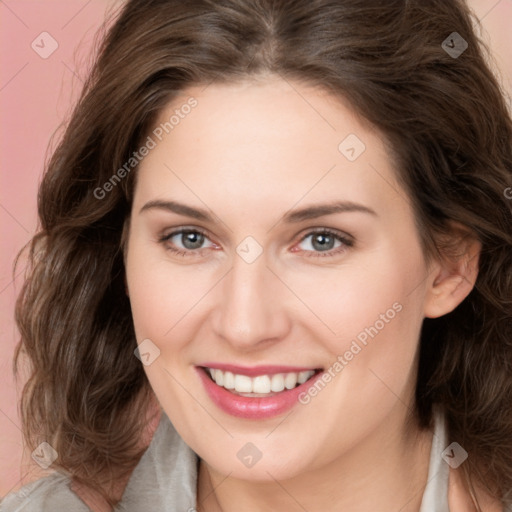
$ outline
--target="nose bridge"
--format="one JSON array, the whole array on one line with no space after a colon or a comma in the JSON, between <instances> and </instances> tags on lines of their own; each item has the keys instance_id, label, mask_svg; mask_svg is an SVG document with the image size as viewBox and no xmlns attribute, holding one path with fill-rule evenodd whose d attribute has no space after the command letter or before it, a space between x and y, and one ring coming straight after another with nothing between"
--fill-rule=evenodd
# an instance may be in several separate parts
<instances>
[{"instance_id":1,"label":"nose bridge","mask_svg":"<svg viewBox=\"0 0 512 512\"><path fill-rule=\"evenodd\" d=\"M267 267L268 262L265 253L261 253L254 259L247 257L251 250L246 253L242 250L248 247L242 243L237 249L237 254L234 255L232 268L224 280L216 304L216 326L217 334L233 345L240 348L253 346L263 341L283 336L287 327L287 322L281 290L282 284Z\"/></svg>"}]
</instances>

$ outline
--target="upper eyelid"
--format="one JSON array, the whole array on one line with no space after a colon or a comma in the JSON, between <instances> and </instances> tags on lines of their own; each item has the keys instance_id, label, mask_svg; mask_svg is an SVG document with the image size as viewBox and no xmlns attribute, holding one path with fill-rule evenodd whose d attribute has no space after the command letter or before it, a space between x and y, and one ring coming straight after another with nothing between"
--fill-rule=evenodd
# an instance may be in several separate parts
<instances>
[{"instance_id":1,"label":"upper eyelid","mask_svg":"<svg viewBox=\"0 0 512 512\"><path fill-rule=\"evenodd\" d=\"M171 230L167 233L163 233L162 235L157 238L162 239L168 239L184 232L197 232L203 235L211 241L211 237L209 236L208 231L201 228L194 227L190 227L184 226L186 227L175 228Z\"/></svg>"}]
</instances>

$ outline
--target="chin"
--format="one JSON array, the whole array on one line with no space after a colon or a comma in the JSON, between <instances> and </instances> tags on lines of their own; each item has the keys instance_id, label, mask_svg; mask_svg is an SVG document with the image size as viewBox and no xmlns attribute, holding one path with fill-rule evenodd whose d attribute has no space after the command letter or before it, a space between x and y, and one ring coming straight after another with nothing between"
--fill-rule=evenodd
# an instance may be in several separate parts
<instances>
[{"instance_id":1,"label":"chin","mask_svg":"<svg viewBox=\"0 0 512 512\"><path fill-rule=\"evenodd\" d=\"M285 457L269 449L256 449L257 440L253 446L250 441L237 439L236 448L233 452L229 450L223 450L219 453L209 453L202 459L218 472L224 475L228 475L233 478L255 482L271 482L290 479L308 471L307 463L312 453L302 456L292 446L286 447L281 446L278 451L282 452L284 447L288 455ZM289 457L291 452L294 457ZM251 453L253 458L251 461Z\"/></svg>"}]
</instances>

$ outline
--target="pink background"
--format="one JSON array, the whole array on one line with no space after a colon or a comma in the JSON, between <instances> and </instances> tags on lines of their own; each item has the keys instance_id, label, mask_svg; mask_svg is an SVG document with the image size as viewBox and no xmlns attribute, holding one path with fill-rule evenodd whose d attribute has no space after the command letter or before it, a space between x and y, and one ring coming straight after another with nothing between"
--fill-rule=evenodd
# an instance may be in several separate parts
<instances>
[{"instance_id":1,"label":"pink background","mask_svg":"<svg viewBox=\"0 0 512 512\"><path fill-rule=\"evenodd\" d=\"M0 111L2 118L0 144L0 235L2 243L0 266L0 332L2 352L0 358L0 434L0 497L45 474L30 458L30 453L23 449L17 405L23 381L16 386L12 373L12 357L18 335L13 318L14 300L21 283L24 265L21 260L17 277L13 282L12 265L15 254L33 235L37 226L36 203L37 189L51 136L69 115L72 104L80 90L90 62L90 51L95 33L103 21L106 12L116 8L123 1L87 0L50 0L38 1L16 0L0 0L1 49L0 54ZM484 37L490 44L501 72L504 85L512 96L512 0L468 0L483 23L486 33ZM59 45L45 60L31 47L32 42L39 53L50 52L54 43L47 35L39 36L46 31Z\"/></svg>"}]
</instances>

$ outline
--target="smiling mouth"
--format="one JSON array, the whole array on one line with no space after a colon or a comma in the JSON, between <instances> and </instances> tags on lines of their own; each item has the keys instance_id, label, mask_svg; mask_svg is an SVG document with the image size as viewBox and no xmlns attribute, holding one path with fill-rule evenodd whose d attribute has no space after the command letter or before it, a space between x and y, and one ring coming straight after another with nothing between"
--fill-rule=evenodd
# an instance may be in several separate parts
<instances>
[{"instance_id":1,"label":"smiling mouth","mask_svg":"<svg viewBox=\"0 0 512 512\"><path fill-rule=\"evenodd\" d=\"M264 374L253 377L222 370L205 367L201 367L208 377L219 386L227 390L236 395L246 397L269 397L295 388L307 382L319 373L324 369L317 369L298 372L283 372L271 374Z\"/></svg>"}]
</instances>

